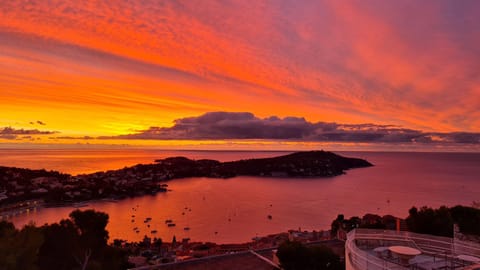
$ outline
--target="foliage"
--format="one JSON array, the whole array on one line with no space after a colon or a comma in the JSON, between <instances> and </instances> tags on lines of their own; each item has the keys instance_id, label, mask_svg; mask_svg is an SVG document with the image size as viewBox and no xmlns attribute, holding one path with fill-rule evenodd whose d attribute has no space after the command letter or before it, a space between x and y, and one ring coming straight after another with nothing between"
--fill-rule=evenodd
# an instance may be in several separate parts
<instances>
[{"instance_id":1,"label":"foliage","mask_svg":"<svg viewBox=\"0 0 480 270\"><path fill-rule=\"evenodd\" d=\"M280 245L277 251L277 255L280 261L282 268L286 270L299 270L306 269L313 270L317 269L328 270L342 270L344 267L339 258L331 249L325 246L308 247L297 241L287 241Z\"/></svg>"},{"instance_id":2,"label":"foliage","mask_svg":"<svg viewBox=\"0 0 480 270\"><path fill-rule=\"evenodd\" d=\"M475 208L471 207L459 206L454 207L450 208L451 215L455 223L459 225L460 230L462 233L476 235L480 236L480 209Z\"/></svg>"},{"instance_id":3,"label":"foliage","mask_svg":"<svg viewBox=\"0 0 480 270\"><path fill-rule=\"evenodd\" d=\"M0 269L7 270L25 269L30 270L54 269L58 270L77 269L87 270L106 269L125 269L129 267L126 253L117 247L107 245L108 235L106 228L108 221L108 214L91 210L82 211L77 210L70 213L70 219L65 219L53 224L36 227L32 225L27 225L19 231L10 222L0 221Z\"/></svg>"},{"instance_id":4,"label":"foliage","mask_svg":"<svg viewBox=\"0 0 480 270\"><path fill-rule=\"evenodd\" d=\"M409 211L409 215L406 221L409 230L414 232L442 236L453 237L453 224L456 223L460 226L460 231L467 234L480 235L480 210L471 207L461 206L457 206L450 208L443 206L437 209L430 208L423 206L419 211L416 207L412 207Z\"/></svg>"},{"instance_id":5,"label":"foliage","mask_svg":"<svg viewBox=\"0 0 480 270\"><path fill-rule=\"evenodd\" d=\"M331 227L331 233L332 235L336 235L338 230L341 228L344 221L344 216L343 214L339 214L336 219L332 222Z\"/></svg>"},{"instance_id":6,"label":"foliage","mask_svg":"<svg viewBox=\"0 0 480 270\"><path fill-rule=\"evenodd\" d=\"M358 217L354 216L349 219L345 219L344 215L343 214L339 214L336 219L332 222L331 227L331 234L332 236L336 236L339 229L341 229L347 232L353 229L360 227L362 223L362 220Z\"/></svg>"},{"instance_id":7,"label":"foliage","mask_svg":"<svg viewBox=\"0 0 480 270\"><path fill-rule=\"evenodd\" d=\"M108 231L105 229L108 223L108 214L101 212L97 212L93 210L79 211L81 210L76 210L69 214L71 219L74 223L79 231L79 235L80 241L85 247L96 248L102 248L107 245L108 237Z\"/></svg>"},{"instance_id":8,"label":"foliage","mask_svg":"<svg viewBox=\"0 0 480 270\"><path fill-rule=\"evenodd\" d=\"M55 223L50 225L44 225L43 230L45 237L45 241L40 248L38 256L38 262L40 269L56 269L61 270L72 269L78 265L75 261L74 254L77 247L77 232L75 226L71 220L63 220L59 223Z\"/></svg>"},{"instance_id":9,"label":"foliage","mask_svg":"<svg viewBox=\"0 0 480 270\"><path fill-rule=\"evenodd\" d=\"M43 235L40 229L31 225L27 225L20 231L16 230L12 223L4 221L0 221L0 255L1 269L8 270L21 269L30 270L34 270L38 269L36 265L36 254L40 246L43 242Z\"/></svg>"}]
</instances>

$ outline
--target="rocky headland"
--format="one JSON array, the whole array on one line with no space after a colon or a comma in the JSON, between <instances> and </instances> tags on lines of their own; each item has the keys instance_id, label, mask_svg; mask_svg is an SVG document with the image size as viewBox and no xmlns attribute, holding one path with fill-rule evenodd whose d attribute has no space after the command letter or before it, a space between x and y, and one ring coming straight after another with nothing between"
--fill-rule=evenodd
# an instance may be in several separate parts
<instances>
[{"instance_id":1,"label":"rocky headland","mask_svg":"<svg viewBox=\"0 0 480 270\"><path fill-rule=\"evenodd\" d=\"M0 206L7 204L37 199L41 199L50 205L99 199L120 199L128 197L139 196L167 191L166 181L179 178L196 177L228 178L238 176L287 177L330 177L343 174L347 169L374 166L367 161L362 159L344 157L327 151L309 151L307 152L298 152L278 157L242 160L226 162L205 159L194 160L183 157L173 157L157 160L152 164L141 164L116 170L112 170L74 176L54 171L24 169L9 167L0 167Z\"/></svg>"}]
</instances>

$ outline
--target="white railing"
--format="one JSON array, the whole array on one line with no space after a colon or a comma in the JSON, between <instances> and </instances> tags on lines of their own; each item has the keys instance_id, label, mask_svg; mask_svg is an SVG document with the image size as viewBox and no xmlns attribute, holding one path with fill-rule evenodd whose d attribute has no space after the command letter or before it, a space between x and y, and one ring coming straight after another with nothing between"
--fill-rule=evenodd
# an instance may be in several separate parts
<instances>
[{"instance_id":1,"label":"white railing","mask_svg":"<svg viewBox=\"0 0 480 270\"><path fill-rule=\"evenodd\" d=\"M456 240L452 238L428 235L402 231L363 229L355 229L348 233L345 246L346 254L346 258L355 270L363 270L407 269L406 268L378 257L357 246L357 240L365 240L364 244L376 246L404 245L414 247L426 254L434 256L447 256L452 258L458 255L468 255L478 257L480 256L480 244L466 241Z\"/></svg>"},{"instance_id":2,"label":"white railing","mask_svg":"<svg viewBox=\"0 0 480 270\"><path fill-rule=\"evenodd\" d=\"M353 230L347 235L347 239L345 245L346 255L345 259L347 262L346 270L384 270L396 268L401 269L404 267L399 266L375 256L372 255L356 246L355 239L356 239L355 230ZM352 267L347 266L350 264Z\"/></svg>"}]
</instances>

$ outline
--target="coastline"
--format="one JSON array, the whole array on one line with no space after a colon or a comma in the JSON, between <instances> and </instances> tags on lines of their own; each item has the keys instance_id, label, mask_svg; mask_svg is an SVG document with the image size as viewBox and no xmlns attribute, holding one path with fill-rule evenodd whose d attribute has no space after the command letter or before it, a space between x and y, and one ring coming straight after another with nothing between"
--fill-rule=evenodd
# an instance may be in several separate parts
<instances>
[{"instance_id":1,"label":"coastline","mask_svg":"<svg viewBox=\"0 0 480 270\"><path fill-rule=\"evenodd\" d=\"M311 151L307 152L298 152L278 157L250 159L226 162L206 159L194 160L183 157L173 157L157 160L152 164L141 164L121 169L73 176L54 171L21 169L22 168L0 167L0 175L6 183L5 199L0 200L0 204L20 202L35 199L42 199L49 204L54 203L77 202L108 198L121 199L168 191L165 182L175 179L191 177L230 178L237 176L286 177L331 177L344 174L346 170L354 168L369 167L374 165L365 160L340 156L330 152L320 151Z\"/></svg>"}]
</instances>

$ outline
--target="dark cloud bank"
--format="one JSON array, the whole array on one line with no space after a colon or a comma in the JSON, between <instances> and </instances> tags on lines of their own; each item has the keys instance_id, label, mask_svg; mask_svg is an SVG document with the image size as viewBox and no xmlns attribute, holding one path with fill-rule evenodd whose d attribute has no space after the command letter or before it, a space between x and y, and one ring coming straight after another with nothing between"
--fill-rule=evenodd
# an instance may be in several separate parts
<instances>
[{"instance_id":1,"label":"dark cloud bank","mask_svg":"<svg viewBox=\"0 0 480 270\"><path fill-rule=\"evenodd\" d=\"M5 139L11 139L13 140L18 138L18 136L28 135L29 138L30 136L31 135L46 135L59 133L56 131L43 131L36 129L17 129L10 127L3 127L5 128L0 128L0 138ZM26 137L28 136L24 137L22 138L28 138Z\"/></svg>"},{"instance_id":2,"label":"dark cloud bank","mask_svg":"<svg viewBox=\"0 0 480 270\"><path fill-rule=\"evenodd\" d=\"M261 119L248 112L210 112L200 116L177 119L173 127L151 127L146 130L141 130L136 133L132 134L109 137L99 137L99 139L182 140L210 140L233 139L264 139L321 142L349 142L412 143L416 142L423 143L439 142L444 143L459 143L480 144L480 133L453 132L449 133L432 133L398 127L390 125L362 124L341 124L333 122L320 122L314 123L306 121L304 118L292 117L279 118L275 116Z\"/></svg>"}]
</instances>

